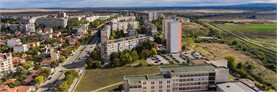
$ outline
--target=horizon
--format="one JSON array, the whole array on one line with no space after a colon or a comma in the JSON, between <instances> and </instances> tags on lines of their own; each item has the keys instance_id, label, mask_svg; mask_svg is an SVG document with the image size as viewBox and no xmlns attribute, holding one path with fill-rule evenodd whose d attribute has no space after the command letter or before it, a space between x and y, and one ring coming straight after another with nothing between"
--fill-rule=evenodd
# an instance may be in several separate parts
<instances>
[{"instance_id":1,"label":"horizon","mask_svg":"<svg viewBox=\"0 0 277 92\"><path fill-rule=\"evenodd\" d=\"M217 6L227 6L234 5L253 4L277 4L274 0L250 0L246 1L234 0L231 1L227 0L200 0L196 1L192 0L158 0L160 1L154 0L119 0L115 1L109 0L104 0L100 1L94 0L49 0L45 1L39 0L27 0L23 1L17 0L0 0L1 1L0 8L14 9L21 8L104 8L123 7L121 8L128 7L134 7L138 8L142 7L199 7L212 6L210 7ZM209 2L208 4L206 3Z\"/></svg>"}]
</instances>

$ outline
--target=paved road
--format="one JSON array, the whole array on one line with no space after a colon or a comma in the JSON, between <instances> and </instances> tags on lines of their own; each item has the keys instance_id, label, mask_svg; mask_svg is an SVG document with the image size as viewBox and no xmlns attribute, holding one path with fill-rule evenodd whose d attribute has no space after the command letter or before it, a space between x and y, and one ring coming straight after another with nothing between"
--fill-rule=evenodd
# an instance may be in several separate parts
<instances>
[{"instance_id":1,"label":"paved road","mask_svg":"<svg viewBox=\"0 0 277 92\"><path fill-rule=\"evenodd\" d=\"M73 54L73 55L68 58L65 63L61 64L57 67L54 69L54 73L47 78L50 78L51 76L51 79L45 81L44 84L41 85L37 91L38 92L43 92L47 91L47 90L51 85L53 83L62 76L62 78L64 73L60 71L64 70L70 66L70 65L76 66L76 65L74 65L75 61L78 60L79 62L78 58L80 58L82 62L81 63L79 66L77 64L77 68L78 67L82 68L84 63L85 64L84 58L82 57L86 56L88 50L89 51L90 51L94 49L95 45L96 42L97 44L98 39L96 36L95 38L92 36L96 34L94 32L93 35L89 37L87 41L84 43L88 45L81 45ZM94 41L91 41L92 40Z\"/></svg>"}]
</instances>

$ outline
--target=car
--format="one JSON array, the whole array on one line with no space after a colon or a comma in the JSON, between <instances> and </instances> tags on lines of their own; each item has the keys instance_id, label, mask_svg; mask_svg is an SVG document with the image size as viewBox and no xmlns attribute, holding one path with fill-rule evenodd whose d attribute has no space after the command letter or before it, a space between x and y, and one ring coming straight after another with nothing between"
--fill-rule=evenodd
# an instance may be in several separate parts
<instances>
[{"instance_id":1,"label":"car","mask_svg":"<svg viewBox=\"0 0 277 92\"><path fill-rule=\"evenodd\" d=\"M48 80L49 80L53 77L49 77Z\"/></svg>"}]
</instances>

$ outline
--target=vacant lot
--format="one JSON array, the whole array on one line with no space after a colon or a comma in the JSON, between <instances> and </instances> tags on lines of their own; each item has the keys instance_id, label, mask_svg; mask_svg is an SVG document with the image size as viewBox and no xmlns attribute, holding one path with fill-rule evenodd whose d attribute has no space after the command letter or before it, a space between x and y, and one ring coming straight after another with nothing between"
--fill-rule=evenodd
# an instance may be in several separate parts
<instances>
[{"instance_id":1,"label":"vacant lot","mask_svg":"<svg viewBox=\"0 0 277 92\"><path fill-rule=\"evenodd\" d=\"M198 44L204 47L204 49L205 49L211 53L215 56L215 59L222 59L227 56L232 56L236 58L239 62L250 62L254 64L254 68L250 71L253 72L255 74L259 75L262 79L270 83L275 87L277 87L277 75L272 71L266 68L262 65L261 61L256 59L252 58L249 56L238 51L236 51L231 48L227 45L223 44L209 43L206 43L202 44Z\"/></svg>"},{"instance_id":2,"label":"vacant lot","mask_svg":"<svg viewBox=\"0 0 277 92\"><path fill-rule=\"evenodd\" d=\"M148 67L122 67L107 69L93 69L85 70L85 72L80 81L75 91L76 92L86 92L95 90L102 87L106 86L123 81L124 74L125 75L130 75L143 74L147 74L158 73L159 71L159 70L158 66L150 66Z\"/></svg>"}]
</instances>

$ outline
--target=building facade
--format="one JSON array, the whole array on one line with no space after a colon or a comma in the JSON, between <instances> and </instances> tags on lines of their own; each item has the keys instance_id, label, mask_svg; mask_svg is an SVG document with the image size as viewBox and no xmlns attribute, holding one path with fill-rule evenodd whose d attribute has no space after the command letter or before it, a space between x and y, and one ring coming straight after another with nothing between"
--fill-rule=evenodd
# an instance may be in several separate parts
<instances>
[{"instance_id":1,"label":"building facade","mask_svg":"<svg viewBox=\"0 0 277 92\"><path fill-rule=\"evenodd\" d=\"M157 19L158 15L157 16L157 11L150 11L148 15L150 15L148 17L150 22L152 22L152 21Z\"/></svg>"},{"instance_id":2,"label":"building facade","mask_svg":"<svg viewBox=\"0 0 277 92\"><path fill-rule=\"evenodd\" d=\"M13 65L12 58L12 54L10 53L0 53L0 73L7 72L11 72L15 70Z\"/></svg>"},{"instance_id":3,"label":"building facade","mask_svg":"<svg viewBox=\"0 0 277 92\"><path fill-rule=\"evenodd\" d=\"M164 20L164 30L166 42L166 48L169 53L177 53L181 52L182 48L182 41L181 43L182 37L182 23L178 21L174 20L170 19L172 20Z\"/></svg>"},{"instance_id":4,"label":"building facade","mask_svg":"<svg viewBox=\"0 0 277 92\"><path fill-rule=\"evenodd\" d=\"M132 49L141 45L149 39L150 38L144 35L137 35L139 36L129 37L113 40L109 40L106 42L101 44L101 55L104 62L107 61L109 61L110 56L112 53L126 50L132 50Z\"/></svg>"},{"instance_id":5,"label":"building facade","mask_svg":"<svg viewBox=\"0 0 277 92\"><path fill-rule=\"evenodd\" d=\"M103 27L100 33L101 37L101 43L104 43L108 41L111 34L111 29L110 25L105 25L104 28Z\"/></svg>"},{"instance_id":6,"label":"building facade","mask_svg":"<svg viewBox=\"0 0 277 92\"><path fill-rule=\"evenodd\" d=\"M65 28L67 26L67 22L68 20L64 18L39 18L37 19L36 20L36 24L39 25L44 25L46 27L55 27L60 26Z\"/></svg>"},{"instance_id":7,"label":"building facade","mask_svg":"<svg viewBox=\"0 0 277 92\"><path fill-rule=\"evenodd\" d=\"M168 66L160 67L160 73L158 74L139 75L131 76L125 76L124 79L125 86L124 91L127 92L174 92L195 91L205 91L210 89L214 89L216 86L215 84L220 82L224 82L228 81L229 69L225 67L217 67L213 65L209 64L205 64L207 65L194 65L196 66L186 65ZM221 72L216 72L216 71L220 71Z\"/></svg>"}]
</instances>

